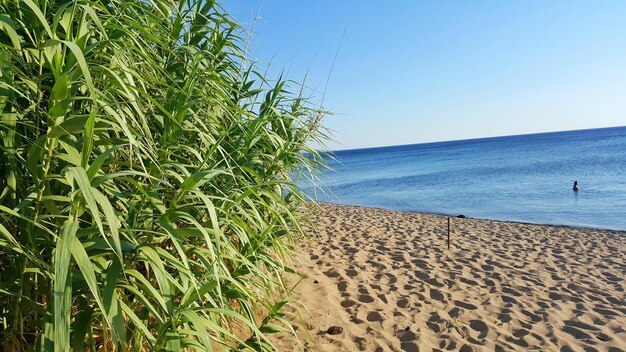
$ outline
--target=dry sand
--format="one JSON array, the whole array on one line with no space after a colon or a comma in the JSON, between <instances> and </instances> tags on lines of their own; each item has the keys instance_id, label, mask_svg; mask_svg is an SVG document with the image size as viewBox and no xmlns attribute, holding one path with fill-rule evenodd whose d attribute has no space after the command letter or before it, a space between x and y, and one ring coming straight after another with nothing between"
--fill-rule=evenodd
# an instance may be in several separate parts
<instances>
[{"instance_id":1,"label":"dry sand","mask_svg":"<svg viewBox=\"0 0 626 352\"><path fill-rule=\"evenodd\" d=\"M278 351L529 351L626 351L626 233L473 219L452 218L451 250L446 248L447 217L399 212L351 206L319 205L319 213L312 218L318 229L310 231L311 240L299 249L300 262L295 267L306 275L293 295L307 308L299 307L300 320L294 319L300 344L291 336L277 336ZM344 330L335 336L325 332L333 325Z\"/></svg>"}]
</instances>

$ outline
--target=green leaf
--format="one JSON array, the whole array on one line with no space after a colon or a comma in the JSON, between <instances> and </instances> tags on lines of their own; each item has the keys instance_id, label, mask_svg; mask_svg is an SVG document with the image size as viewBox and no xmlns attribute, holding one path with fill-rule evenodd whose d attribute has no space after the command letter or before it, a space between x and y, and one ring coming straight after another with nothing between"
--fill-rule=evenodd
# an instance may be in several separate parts
<instances>
[{"instance_id":1,"label":"green leaf","mask_svg":"<svg viewBox=\"0 0 626 352\"><path fill-rule=\"evenodd\" d=\"M39 20L39 24L42 25L49 37L50 38L54 38L53 32L50 28L48 23L44 15L39 8L39 6L35 4L32 0L20 0L25 4L26 4Z\"/></svg>"},{"instance_id":2,"label":"green leaf","mask_svg":"<svg viewBox=\"0 0 626 352\"><path fill-rule=\"evenodd\" d=\"M84 127L83 142L82 151L81 166L87 170L88 179L92 180L95 174L93 175L90 174L91 167L87 169L93 145L93 141L95 125L95 119L96 115L94 108L85 123ZM103 161L101 161L99 166L96 167L96 171L101 166Z\"/></svg>"},{"instance_id":3,"label":"green leaf","mask_svg":"<svg viewBox=\"0 0 626 352\"><path fill-rule=\"evenodd\" d=\"M177 352L181 351L181 338L178 332L177 331L173 331L168 329L165 333L166 344L165 351L170 352Z\"/></svg>"},{"instance_id":4,"label":"green leaf","mask_svg":"<svg viewBox=\"0 0 626 352\"><path fill-rule=\"evenodd\" d=\"M56 157L66 161L72 165L81 167L80 166L80 155L78 151L71 145L61 140L58 141L62 149L66 151L66 154L62 154L60 153L56 154Z\"/></svg>"},{"instance_id":5,"label":"green leaf","mask_svg":"<svg viewBox=\"0 0 626 352\"><path fill-rule=\"evenodd\" d=\"M97 157L88 168L87 171L88 178L91 182L97 173L101 168L105 161L109 158L112 153L122 147L122 145L118 145L108 149ZM85 157L86 150L83 150L83 157Z\"/></svg>"},{"instance_id":6,"label":"green leaf","mask_svg":"<svg viewBox=\"0 0 626 352\"><path fill-rule=\"evenodd\" d=\"M75 180L84 198L88 208L104 239L109 242L105 233L98 206L99 201L109 222L108 224L113 238L113 244L109 243L110 247L115 251L117 255L121 257L121 246L119 238L117 219L108 200L96 189L92 188L89 181L86 173L84 169L80 167L73 167L68 169L68 174Z\"/></svg>"},{"instance_id":7,"label":"green leaf","mask_svg":"<svg viewBox=\"0 0 626 352\"><path fill-rule=\"evenodd\" d=\"M13 244L18 247L22 247L21 246L14 237L6 228L1 222L0 224L0 234L8 240Z\"/></svg>"},{"instance_id":8,"label":"green leaf","mask_svg":"<svg viewBox=\"0 0 626 352\"><path fill-rule=\"evenodd\" d=\"M69 91L68 82L68 75L65 73L56 78L55 84L51 92L50 99L53 102L57 102L62 100L67 99Z\"/></svg>"},{"instance_id":9,"label":"green leaf","mask_svg":"<svg viewBox=\"0 0 626 352\"><path fill-rule=\"evenodd\" d=\"M148 281L145 276L140 273L137 270L131 269L126 271L127 275L135 278L141 285L135 284L137 286L143 286L143 290L148 294L148 296L159 304L158 308L162 310L167 312L168 308L166 302L164 298L153 286L153 284ZM166 319L161 319L158 315L157 317L163 321Z\"/></svg>"},{"instance_id":10,"label":"green leaf","mask_svg":"<svg viewBox=\"0 0 626 352\"><path fill-rule=\"evenodd\" d=\"M108 241L102 238L92 238L83 241L83 245L88 253L95 250L100 251L112 250L112 249ZM133 243L128 241L120 240L121 251L125 253L136 253L137 245Z\"/></svg>"},{"instance_id":11,"label":"green leaf","mask_svg":"<svg viewBox=\"0 0 626 352\"><path fill-rule=\"evenodd\" d=\"M193 189L201 186L212 179L214 177L221 174L227 174L222 170L202 170L204 171L197 172L190 176L181 184L180 189L181 193L183 193Z\"/></svg>"},{"instance_id":12,"label":"green leaf","mask_svg":"<svg viewBox=\"0 0 626 352\"><path fill-rule=\"evenodd\" d=\"M103 302L108 319L112 322L112 332L116 347L117 346L121 346L122 351L126 349L125 325L121 310L119 306L119 299L117 291L117 281L122 272L122 268L118 260L112 260L107 270L103 294Z\"/></svg>"},{"instance_id":13,"label":"green leaf","mask_svg":"<svg viewBox=\"0 0 626 352\"><path fill-rule=\"evenodd\" d=\"M215 289L217 286L217 281L211 281L211 282L199 288L193 287L188 290L183 297L180 302L180 306L184 308L190 307L192 303L194 303L199 299Z\"/></svg>"},{"instance_id":14,"label":"green leaf","mask_svg":"<svg viewBox=\"0 0 626 352\"><path fill-rule=\"evenodd\" d=\"M90 71L89 66L86 61L82 51L74 42L63 40L60 42L67 46L74 55L77 60L82 72L84 76L85 82L88 87L90 92L93 96L96 92L95 86L94 86Z\"/></svg>"},{"instance_id":15,"label":"green leaf","mask_svg":"<svg viewBox=\"0 0 626 352\"><path fill-rule=\"evenodd\" d=\"M57 138L66 135L73 135L83 130L87 121L89 117L82 115L77 115L65 120L61 123L52 128L48 134L48 138Z\"/></svg>"},{"instance_id":16,"label":"green leaf","mask_svg":"<svg viewBox=\"0 0 626 352\"><path fill-rule=\"evenodd\" d=\"M15 30L14 24L10 17L6 15L0 15L0 29L4 30L9 37L13 46L17 50L21 50L20 38Z\"/></svg>"},{"instance_id":17,"label":"green leaf","mask_svg":"<svg viewBox=\"0 0 626 352\"><path fill-rule=\"evenodd\" d=\"M85 309L80 311L75 315L75 319L73 323L73 330L72 347L74 351L82 351L86 350L84 345L85 339L90 328L93 312L91 309Z\"/></svg>"},{"instance_id":18,"label":"green leaf","mask_svg":"<svg viewBox=\"0 0 626 352\"><path fill-rule=\"evenodd\" d=\"M274 333L283 332L286 330L285 329L279 326L271 324L266 324L262 326L258 329L263 333Z\"/></svg>"},{"instance_id":19,"label":"green leaf","mask_svg":"<svg viewBox=\"0 0 626 352\"><path fill-rule=\"evenodd\" d=\"M100 291L93 266L84 248L78 239L75 236L71 244L71 249L72 255L78 266L81 274L88 286L90 291L91 292L98 307L102 312L106 312L101 296ZM108 316L105 315L105 320L110 323Z\"/></svg>"},{"instance_id":20,"label":"green leaf","mask_svg":"<svg viewBox=\"0 0 626 352\"><path fill-rule=\"evenodd\" d=\"M55 273L54 290L54 347L55 351L68 351L70 344L70 320L72 312L71 297L72 299L72 285L71 276L69 271L71 256L71 246L74 241L78 227L78 222L67 220L61 228L61 233L57 243L54 260Z\"/></svg>"},{"instance_id":21,"label":"green leaf","mask_svg":"<svg viewBox=\"0 0 626 352\"><path fill-rule=\"evenodd\" d=\"M120 306L128 318L138 330L142 332L145 337L147 338L150 345L155 345L156 339L146 326L130 307L122 301L119 301Z\"/></svg>"},{"instance_id":22,"label":"green leaf","mask_svg":"<svg viewBox=\"0 0 626 352\"><path fill-rule=\"evenodd\" d=\"M92 188L92 193L95 199L98 203L104 214L107 221L113 242L114 246L112 248L116 253L120 259L122 254L121 243L119 232L119 226L118 222L119 220L112 206L107 197L102 194L101 192L94 188Z\"/></svg>"},{"instance_id":23,"label":"green leaf","mask_svg":"<svg viewBox=\"0 0 626 352\"><path fill-rule=\"evenodd\" d=\"M198 336L206 351L212 351L213 349L211 345L210 337L207 330L207 322L196 313L192 310L188 309L183 309L178 312L187 318L193 325Z\"/></svg>"}]
</instances>

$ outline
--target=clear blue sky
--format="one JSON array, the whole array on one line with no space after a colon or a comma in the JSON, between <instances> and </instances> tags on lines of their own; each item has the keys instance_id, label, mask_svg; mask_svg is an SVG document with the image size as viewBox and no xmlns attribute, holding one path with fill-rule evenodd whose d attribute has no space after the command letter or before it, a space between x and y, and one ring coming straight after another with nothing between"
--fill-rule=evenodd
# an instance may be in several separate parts
<instances>
[{"instance_id":1,"label":"clear blue sky","mask_svg":"<svg viewBox=\"0 0 626 352\"><path fill-rule=\"evenodd\" d=\"M300 80L309 71L309 86L315 90L314 97L319 102L336 51L345 28L346 33L326 92L324 107L335 113L325 119L325 125L334 131L335 142L329 144L331 150L553 131L626 125L626 1L429 1L283 0L228 0L222 5L248 29L259 14L252 39L251 54L262 64L271 63L274 74L283 68L291 79Z\"/></svg>"}]
</instances>

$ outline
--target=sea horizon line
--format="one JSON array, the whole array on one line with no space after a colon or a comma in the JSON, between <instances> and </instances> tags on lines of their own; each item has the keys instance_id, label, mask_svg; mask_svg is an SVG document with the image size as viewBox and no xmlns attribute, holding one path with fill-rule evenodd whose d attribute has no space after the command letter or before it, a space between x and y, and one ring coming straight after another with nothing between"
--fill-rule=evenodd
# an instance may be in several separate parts
<instances>
[{"instance_id":1,"label":"sea horizon line","mask_svg":"<svg viewBox=\"0 0 626 352\"><path fill-rule=\"evenodd\" d=\"M512 137L534 136L539 135L547 135L561 133L602 130L626 128L625 124L620 126L599 127L568 130L564 130L541 132L523 133L519 134L501 135L481 137L458 139L414 143L404 144L387 145L366 147L342 149L324 150L316 149L317 152L322 153L352 152L353 151L365 151L385 149L390 149L400 147L404 147L422 145L432 145L457 142L465 142L474 141L489 140Z\"/></svg>"}]
</instances>

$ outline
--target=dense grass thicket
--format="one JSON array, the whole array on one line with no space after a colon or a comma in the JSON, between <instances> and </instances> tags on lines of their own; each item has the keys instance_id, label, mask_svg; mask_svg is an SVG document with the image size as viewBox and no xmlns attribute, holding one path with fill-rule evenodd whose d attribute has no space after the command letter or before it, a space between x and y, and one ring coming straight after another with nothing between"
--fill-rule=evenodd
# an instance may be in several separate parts
<instances>
[{"instance_id":1,"label":"dense grass thicket","mask_svg":"<svg viewBox=\"0 0 626 352\"><path fill-rule=\"evenodd\" d=\"M300 233L295 209L302 201L290 178L296 168L314 166L306 142L316 137L321 114L309 107L298 88L290 94L281 79L269 81L246 59L242 31L212 0L133 0L0 0L0 267L0 349L6 351L36 350L77 351L272 349L265 334L287 326L280 311L285 302L267 298L283 286L284 261L290 239Z\"/></svg>"}]
</instances>

